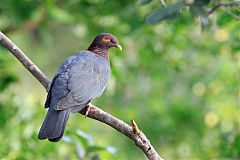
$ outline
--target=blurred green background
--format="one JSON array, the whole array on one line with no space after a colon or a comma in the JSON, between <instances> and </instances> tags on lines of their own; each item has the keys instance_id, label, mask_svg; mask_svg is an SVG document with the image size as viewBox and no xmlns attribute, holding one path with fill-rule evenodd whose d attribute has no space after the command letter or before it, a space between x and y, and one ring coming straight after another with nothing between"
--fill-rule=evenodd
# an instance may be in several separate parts
<instances>
[{"instance_id":1,"label":"blurred green background","mask_svg":"<svg viewBox=\"0 0 240 160\"><path fill-rule=\"evenodd\" d=\"M111 32L118 38L123 48L122 52L112 48L110 55L112 74L108 87L103 96L93 102L97 106L128 123L133 119L137 122L140 128L150 140L152 144L164 159L240 159L240 32L239 7L220 8L208 17L205 12L221 1L217 0L209 1L197 1L205 4L196 3L195 9L191 6L183 8L179 6L169 14L162 15L163 3L158 0L123 0L119 1L103 0L0 0L0 30L12 39L47 76L51 79L59 66L64 59L76 52L87 48L96 34L103 32ZM4 47L0 46L0 155L0 159L6 160L11 159L67 159L105 160L109 159L120 160L142 160L146 159L145 155L128 139L113 129L96 121L77 114L72 114L68 122L63 140L57 143L51 143L47 140L41 141L37 139L37 134L47 111L43 107L46 96L45 90L38 82ZM146 16L156 13L158 15L149 19L146 23ZM179 1L170 0L165 2L169 6ZM155 20L159 22L162 16L164 20L153 25L148 24ZM200 22L195 18L200 16ZM184 0L188 3L194 1Z\"/></svg>"}]
</instances>

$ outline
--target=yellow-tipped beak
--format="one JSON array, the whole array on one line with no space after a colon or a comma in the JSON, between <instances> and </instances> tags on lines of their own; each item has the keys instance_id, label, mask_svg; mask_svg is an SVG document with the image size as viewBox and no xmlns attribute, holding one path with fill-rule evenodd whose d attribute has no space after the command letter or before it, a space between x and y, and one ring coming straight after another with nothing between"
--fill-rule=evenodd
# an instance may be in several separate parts
<instances>
[{"instance_id":1,"label":"yellow-tipped beak","mask_svg":"<svg viewBox=\"0 0 240 160\"><path fill-rule=\"evenodd\" d=\"M121 45L117 44L116 45L116 46L118 49L122 51L122 49Z\"/></svg>"}]
</instances>

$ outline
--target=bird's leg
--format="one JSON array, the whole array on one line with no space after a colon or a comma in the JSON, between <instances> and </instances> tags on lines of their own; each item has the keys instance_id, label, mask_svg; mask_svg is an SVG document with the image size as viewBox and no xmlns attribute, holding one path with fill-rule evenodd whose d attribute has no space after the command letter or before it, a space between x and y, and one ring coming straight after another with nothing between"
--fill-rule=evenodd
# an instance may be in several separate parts
<instances>
[{"instance_id":1,"label":"bird's leg","mask_svg":"<svg viewBox=\"0 0 240 160\"><path fill-rule=\"evenodd\" d=\"M92 107L94 106L90 103L86 106L86 109L85 116L86 118L91 108Z\"/></svg>"}]
</instances>

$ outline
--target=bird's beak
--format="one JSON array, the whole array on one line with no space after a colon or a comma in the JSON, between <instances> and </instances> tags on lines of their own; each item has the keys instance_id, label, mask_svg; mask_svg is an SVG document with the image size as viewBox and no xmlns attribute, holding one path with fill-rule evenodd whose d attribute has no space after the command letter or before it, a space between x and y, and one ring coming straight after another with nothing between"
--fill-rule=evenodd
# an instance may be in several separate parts
<instances>
[{"instance_id":1,"label":"bird's beak","mask_svg":"<svg viewBox=\"0 0 240 160\"><path fill-rule=\"evenodd\" d=\"M122 51L122 48L120 44L119 46L118 42L115 46L120 50Z\"/></svg>"}]
</instances>

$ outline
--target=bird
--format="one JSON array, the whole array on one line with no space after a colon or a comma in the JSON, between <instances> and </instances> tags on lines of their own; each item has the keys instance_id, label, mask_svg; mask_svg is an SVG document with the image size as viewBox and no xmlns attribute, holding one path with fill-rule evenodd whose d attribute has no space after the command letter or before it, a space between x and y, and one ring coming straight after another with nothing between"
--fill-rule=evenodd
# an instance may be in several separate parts
<instances>
[{"instance_id":1,"label":"bird","mask_svg":"<svg viewBox=\"0 0 240 160\"><path fill-rule=\"evenodd\" d=\"M65 128L69 117L70 113L74 113L79 112L88 106L86 114L87 114L91 106L91 100L101 96L103 93L106 87L110 77L110 66L108 50L113 47L123 50L121 46L118 42L118 40L113 34L109 33L99 33L94 39L88 48L77 53L69 57L62 63L57 72L53 78L51 84L45 103L45 108L48 108L48 110L43 123L38 134L38 139L42 140L47 139L51 142L57 142L63 137Z\"/></svg>"}]
</instances>

